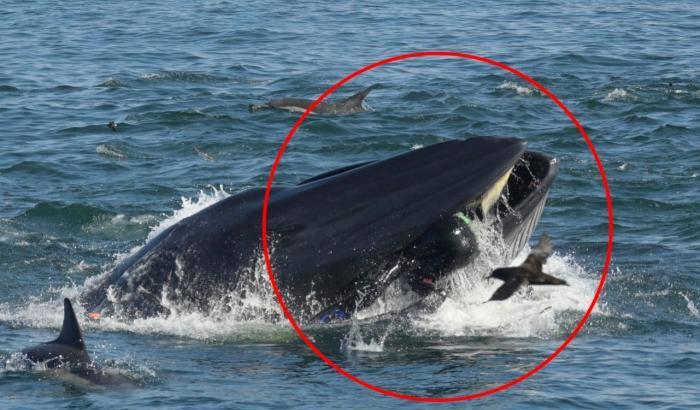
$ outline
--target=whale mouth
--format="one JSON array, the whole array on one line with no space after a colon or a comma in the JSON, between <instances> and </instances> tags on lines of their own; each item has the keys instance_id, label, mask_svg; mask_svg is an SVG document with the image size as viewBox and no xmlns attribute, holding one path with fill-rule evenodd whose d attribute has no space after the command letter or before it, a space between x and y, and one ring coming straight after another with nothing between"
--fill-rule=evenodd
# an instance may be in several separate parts
<instances>
[{"instance_id":1,"label":"whale mouth","mask_svg":"<svg viewBox=\"0 0 700 410\"><path fill-rule=\"evenodd\" d=\"M468 225L474 217L483 220L487 216L495 217L498 221L502 221L514 218L518 220L528 217L537 205L541 205L546 198L552 183L558 171L558 160L541 153L533 151L526 151L507 171L485 190L481 196L465 205L464 209L454 215Z\"/></svg>"},{"instance_id":2,"label":"whale mouth","mask_svg":"<svg viewBox=\"0 0 700 410\"><path fill-rule=\"evenodd\" d=\"M500 199L495 205L493 213L501 223L505 243L510 246L510 251L506 258L510 260L524 247L538 223L544 208L549 191L558 172L559 161L542 153L527 150L514 166L504 188Z\"/></svg>"}]
</instances>

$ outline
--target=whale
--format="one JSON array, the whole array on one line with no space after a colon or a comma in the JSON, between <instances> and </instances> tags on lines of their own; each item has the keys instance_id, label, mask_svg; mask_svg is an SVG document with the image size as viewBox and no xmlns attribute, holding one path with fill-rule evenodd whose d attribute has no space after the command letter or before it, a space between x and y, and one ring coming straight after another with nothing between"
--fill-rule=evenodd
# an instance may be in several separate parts
<instances>
[{"instance_id":1,"label":"whale","mask_svg":"<svg viewBox=\"0 0 700 410\"><path fill-rule=\"evenodd\" d=\"M344 115L368 111L363 103L365 99L374 87L371 86L349 97L339 101L321 101L310 114L333 115ZM263 104L251 104L247 107L251 113L262 110L271 109L285 110L291 112L303 113L315 100L291 97L275 98Z\"/></svg>"},{"instance_id":2,"label":"whale","mask_svg":"<svg viewBox=\"0 0 700 410\"><path fill-rule=\"evenodd\" d=\"M64 316L61 330L59 335L55 340L26 348L22 352L29 360L51 370L64 371L89 383L102 386L116 384L116 379L103 371L91 358L87 351L80 326L70 300L65 297L64 302Z\"/></svg>"},{"instance_id":3,"label":"whale","mask_svg":"<svg viewBox=\"0 0 700 410\"><path fill-rule=\"evenodd\" d=\"M439 284L451 273L470 264L479 253L477 239L471 227L475 220L489 221L500 231L506 245L504 258L512 258L524 247L538 222L558 168L558 161L542 153L527 150L525 140L503 137L475 137L463 140L449 140L386 158L347 166L323 173L290 186L273 186L270 193L267 226L270 255L276 281L289 311L302 323L326 323L349 318L357 311L373 303L394 282L421 298L443 290ZM91 317L113 316L128 319L172 314L172 304L205 313L231 303L238 285L251 279L253 268L261 260L261 210L265 189L252 188L230 196L172 225L96 280L92 280L79 298Z\"/></svg>"}]
</instances>

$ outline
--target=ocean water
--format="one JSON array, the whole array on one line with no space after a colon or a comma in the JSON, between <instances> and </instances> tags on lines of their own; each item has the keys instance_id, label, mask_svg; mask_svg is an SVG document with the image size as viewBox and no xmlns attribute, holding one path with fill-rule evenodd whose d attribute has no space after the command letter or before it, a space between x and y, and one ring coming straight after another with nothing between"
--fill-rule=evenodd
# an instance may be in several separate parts
<instances>
[{"instance_id":1,"label":"ocean water","mask_svg":"<svg viewBox=\"0 0 700 410\"><path fill-rule=\"evenodd\" d=\"M472 402L447 405L456 408L700 408L700 176L700 2L561 2L398 2L135 2L2 2L0 12L0 408L362 408L429 407L368 392L334 372L301 343L286 322L273 323L233 312L205 315L176 308L173 316L125 323L108 319L83 324L88 347L98 364L123 380L117 387L94 386L28 365L18 353L25 346L54 338L60 326L62 297L77 298L86 280L102 273L165 227L235 192L263 184L280 143L298 116L283 112L248 113L247 105L280 96L315 97L340 78L373 61L406 52L436 49L470 52L503 61L534 77L563 100L586 128L607 170L615 209L615 243L609 279L595 311L577 339L545 369L507 391ZM498 284L482 280L489 268L502 263L497 249L486 249L477 268L453 274L450 297L437 312L399 323L365 320L308 330L320 349L348 370L374 384L406 393L435 397L476 393L525 374L563 342L591 301L603 266L607 236L605 201L596 165L576 129L550 100L514 76L477 62L434 58L406 61L372 71L338 90L338 97L377 84L367 100L371 113L311 118L302 125L284 159L275 183L290 184L335 167L388 156L442 141L478 135L516 136L527 140L530 148L558 157L561 167L536 234L547 230L557 249L545 269L571 282L569 288L539 288L501 303L482 304ZM262 268L243 309L278 310ZM115 133L105 125L111 120L120 124Z\"/></svg>"}]
</instances>

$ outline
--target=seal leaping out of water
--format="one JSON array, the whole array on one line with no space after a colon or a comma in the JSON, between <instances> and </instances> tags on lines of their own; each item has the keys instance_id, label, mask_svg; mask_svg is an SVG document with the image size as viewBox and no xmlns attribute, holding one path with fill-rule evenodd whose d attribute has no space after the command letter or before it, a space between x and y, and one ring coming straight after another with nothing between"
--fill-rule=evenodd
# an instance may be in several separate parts
<instances>
[{"instance_id":1,"label":"seal leaping out of water","mask_svg":"<svg viewBox=\"0 0 700 410\"><path fill-rule=\"evenodd\" d=\"M489 277L499 279L506 282L497 289L491 297L490 301L498 301L507 299L515 293L521 286L534 285L568 285L566 281L554 277L543 272L541 268L553 251L553 247L549 238L546 234L543 234L538 244L532 251L521 265L517 267L513 267L499 268L493 271Z\"/></svg>"},{"instance_id":2,"label":"seal leaping out of water","mask_svg":"<svg viewBox=\"0 0 700 410\"><path fill-rule=\"evenodd\" d=\"M363 102L373 87L373 85L347 98L337 102L331 101L324 101L317 105L311 114L333 114L338 115L358 113L368 111ZM314 100L289 97L271 99L269 102L262 104L252 104L248 107L250 113L265 109L273 109L286 110L290 112L303 112L312 104Z\"/></svg>"}]
</instances>

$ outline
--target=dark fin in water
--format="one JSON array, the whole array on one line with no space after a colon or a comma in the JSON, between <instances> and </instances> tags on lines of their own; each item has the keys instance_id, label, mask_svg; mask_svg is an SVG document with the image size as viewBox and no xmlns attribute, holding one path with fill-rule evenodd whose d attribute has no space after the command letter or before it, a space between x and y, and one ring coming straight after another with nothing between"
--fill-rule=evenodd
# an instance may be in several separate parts
<instances>
[{"instance_id":1,"label":"dark fin in water","mask_svg":"<svg viewBox=\"0 0 700 410\"><path fill-rule=\"evenodd\" d=\"M64 302L64 318L62 328L60 334L57 339L48 343L53 344L60 344L70 346L80 350L85 350L85 346L80 327L75 314L71 303L69 299L65 297Z\"/></svg>"},{"instance_id":2,"label":"dark fin in water","mask_svg":"<svg viewBox=\"0 0 700 410\"><path fill-rule=\"evenodd\" d=\"M347 104L349 103L354 106L360 106L364 100L374 87L374 85L369 87L368 87L361 91L349 97L342 101L343 104Z\"/></svg>"},{"instance_id":3,"label":"dark fin in water","mask_svg":"<svg viewBox=\"0 0 700 410\"><path fill-rule=\"evenodd\" d=\"M497 289L489 300L492 301L499 301L508 299L511 296L523 285L527 284L527 280L522 276L518 275L510 278L501 286Z\"/></svg>"}]
</instances>

